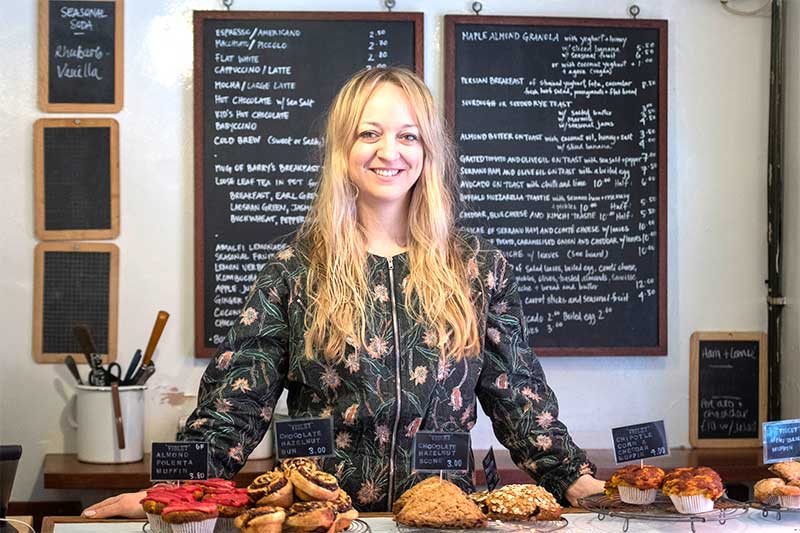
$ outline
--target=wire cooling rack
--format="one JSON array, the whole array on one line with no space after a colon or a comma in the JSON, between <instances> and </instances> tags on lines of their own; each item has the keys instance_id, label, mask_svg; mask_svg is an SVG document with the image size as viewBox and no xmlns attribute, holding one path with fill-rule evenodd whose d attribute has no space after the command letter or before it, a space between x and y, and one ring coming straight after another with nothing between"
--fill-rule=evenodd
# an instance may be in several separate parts
<instances>
[{"instance_id":1,"label":"wire cooling rack","mask_svg":"<svg viewBox=\"0 0 800 533\"><path fill-rule=\"evenodd\" d=\"M716 501L713 511L694 514L682 514L677 511L669 498L659 493L655 501L648 505L639 505L627 504L616 498L611 498L602 494L597 494L579 500L581 507L598 515L598 520L603 520L607 517L619 518L623 519L622 531L627 533L631 520L666 522L685 522L689 524L692 532L695 532L695 523L716 522L723 524L728 520L740 517L746 514L749 507L747 503L729 499L724 496Z\"/></svg>"}]
</instances>

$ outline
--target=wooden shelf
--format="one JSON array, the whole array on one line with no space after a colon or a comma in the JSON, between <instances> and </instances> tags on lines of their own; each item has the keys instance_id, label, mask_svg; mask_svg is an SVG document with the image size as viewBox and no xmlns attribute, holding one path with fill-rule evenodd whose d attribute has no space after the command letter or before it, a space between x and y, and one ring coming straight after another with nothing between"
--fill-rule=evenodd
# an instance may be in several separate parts
<instances>
[{"instance_id":1,"label":"wooden shelf","mask_svg":"<svg viewBox=\"0 0 800 533\"><path fill-rule=\"evenodd\" d=\"M44 462L44 487L50 489L142 489L150 486L150 456L146 453L143 461L135 463L107 465L82 463L77 460L76 454L46 454ZM708 466L717 471L726 483L750 483L771 475L763 463L762 448L737 449L721 448L685 449L671 449L671 455L646 462L667 469L682 466ZM530 482L526 473L516 467L505 450L496 450L495 455L502 484ZM238 486L246 486L259 475L271 469L274 463L272 459L248 461L234 479ZM598 478L607 479L616 468L611 450L594 449L588 451L589 457L598 467ZM475 450L475 460L479 466L486 450ZM476 481L479 485L485 483L482 468L476 472Z\"/></svg>"}]
</instances>

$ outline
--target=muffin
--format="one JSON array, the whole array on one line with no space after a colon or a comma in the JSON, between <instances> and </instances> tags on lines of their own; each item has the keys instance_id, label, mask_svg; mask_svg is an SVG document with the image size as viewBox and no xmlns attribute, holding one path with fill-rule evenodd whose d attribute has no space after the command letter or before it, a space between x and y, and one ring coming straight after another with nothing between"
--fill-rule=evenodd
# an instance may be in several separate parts
<instances>
[{"instance_id":1,"label":"muffin","mask_svg":"<svg viewBox=\"0 0 800 533\"><path fill-rule=\"evenodd\" d=\"M176 502L163 509L162 516L163 521L171 525L173 533L213 533L218 515L217 504L206 502Z\"/></svg>"},{"instance_id":2,"label":"muffin","mask_svg":"<svg viewBox=\"0 0 800 533\"><path fill-rule=\"evenodd\" d=\"M275 470L256 477L247 489L247 493L250 500L255 506L276 506L287 508L291 506L294 500L294 490L293 486L289 481L284 471L279 470Z\"/></svg>"},{"instance_id":3,"label":"muffin","mask_svg":"<svg viewBox=\"0 0 800 533\"><path fill-rule=\"evenodd\" d=\"M773 493L778 499L781 506L785 508L800 509L800 487L789 484L785 484L776 487Z\"/></svg>"},{"instance_id":4,"label":"muffin","mask_svg":"<svg viewBox=\"0 0 800 533\"><path fill-rule=\"evenodd\" d=\"M685 467L673 470L664 477L662 491L665 495L669 496L678 512L684 514L692 514L705 512L713 510L715 501L725 492L720 476L713 470L707 467Z\"/></svg>"},{"instance_id":5,"label":"muffin","mask_svg":"<svg viewBox=\"0 0 800 533\"><path fill-rule=\"evenodd\" d=\"M540 521L550 521L559 520L561 513L561 507L553 495L541 486L530 484L513 484L504 486L500 489L490 492L485 499L488 517L492 519L507 521L521 521L525 522Z\"/></svg>"},{"instance_id":6,"label":"muffin","mask_svg":"<svg viewBox=\"0 0 800 533\"><path fill-rule=\"evenodd\" d=\"M192 502L196 501L192 490L187 490L181 487L161 485L147 491L147 495L140 502L147 517L150 524L150 528L153 533L172 533L172 527L162 520L162 516L163 510L171 504L183 502Z\"/></svg>"},{"instance_id":7,"label":"muffin","mask_svg":"<svg viewBox=\"0 0 800 533\"><path fill-rule=\"evenodd\" d=\"M635 505L646 505L654 502L657 494L657 490L661 487L665 473L661 468L652 466L628 465L615 471L605 485L605 494L610 497L617 495L622 502Z\"/></svg>"},{"instance_id":8,"label":"muffin","mask_svg":"<svg viewBox=\"0 0 800 533\"><path fill-rule=\"evenodd\" d=\"M800 462L794 461L784 461L786 462L776 463L769 467L770 470L784 480L788 484L800 484Z\"/></svg>"},{"instance_id":9,"label":"muffin","mask_svg":"<svg viewBox=\"0 0 800 533\"><path fill-rule=\"evenodd\" d=\"M238 530L234 524L234 519L247 510L249 502L248 494L246 489L233 489L226 493L222 492L210 494L206 494L203 498L202 502L213 503L217 505L218 517L214 531L217 533L238 533Z\"/></svg>"},{"instance_id":10,"label":"muffin","mask_svg":"<svg viewBox=\"0 0 800 533\"><path fill-rule=\"evenodd\" d=\"M284 509L276 506L260 506L248 510L238 516L234 522L235 526L243 533L280 533L286 516Z\"/></svg>"},{"instance_id":11,"label":"muffin","mask_svg":"<svg viewBox=\"0 0 800 533\"><path fill-rule=\"evenodd\" d=\"M785 485L785 482L780 478L766 478L755 483L753 488L754 492L754 498L761 502L770 505L778 504L778 498L774 491L780 486Z\"/></svg>"}]
</instances>

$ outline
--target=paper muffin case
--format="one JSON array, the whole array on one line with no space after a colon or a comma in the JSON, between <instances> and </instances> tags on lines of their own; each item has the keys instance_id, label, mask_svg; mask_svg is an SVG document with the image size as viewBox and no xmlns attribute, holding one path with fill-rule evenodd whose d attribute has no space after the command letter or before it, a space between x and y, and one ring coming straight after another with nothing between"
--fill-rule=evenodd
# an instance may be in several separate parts
<instances>
[{"instance_id":1,"label":"paper muffin case","mask_svg":"<svg viewBox=\"0 0 800 533\"><path fill-rule=\"evenodd\" d=\"M782 495L777 497L781 506L782 507L787 508L791 508L795 509L800 508L800 496L788 496Z\"/></svg>"},{"instance_id":2,"label":"paper muffin case","mask_svg":"<svg viewBox=\"0 0 800 533\"><path fill-rule=\"evenodd\" d=\"M648 489L644 490L633 487L619 485L618 487L620 499L622 502L635 505L645 505L653 503L656 499L657 491L656 489Z\"/></svg>"},{"instance_id":3,"label":"paper muffin case","mask_svg":"<svg viewBox=\"0 0 800 533\"><path fill-rule=\"evenodd\" d=\"M150 527L150 531L153 533L172 533L171 525L163 521L160 514L154 514L146 513Z\"/></svg>"},{"instance_id":4,"label":"paper muffin case","mask_svg":"<svg viewBox=\"0 0 800 533\"><path fill-rule=\"evenodd\" d=\"M673 504L679 513L684 514L694 514L712 511L714 508L714 500L708 498L702 495L688 496L682 496L670 495Z\"/></svg>"},{"instance_id":5,"label":"paper muffin case","mask_svg":"<svg viewBox=\"0 0 800 533\"><path fill-rule=\"evenodd\" d=\"M214 528L214 533L238 533L241 531L235 525L235 518L218 517L216 524Z\"/></svg>"},{"instance_id":6,"label":"paper muffin case","mask_svg":"<svg viewBox=\"0 0 800 533\"><path fill-rule=\"evenodd\" d=\"M178 524L172 524L172 528L171 533L213 533L217 521L217 517L194 522L189 522Z\"/></svg>"}]
</instances>

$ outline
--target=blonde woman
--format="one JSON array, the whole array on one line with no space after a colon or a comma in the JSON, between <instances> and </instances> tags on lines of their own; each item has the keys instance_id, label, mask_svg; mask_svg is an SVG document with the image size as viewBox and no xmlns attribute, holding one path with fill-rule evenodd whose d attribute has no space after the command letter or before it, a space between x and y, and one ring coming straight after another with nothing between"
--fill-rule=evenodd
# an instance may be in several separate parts
<instances>
[{"instance_id":1,"label":"blonde woman","mask_svg":"<svg viewBox=\"0 0 800 533\"><path fill-rule=\"evenodd\" d=\"M260 273L240 317L203 376L197 408L189 420L183 438L210 442L212 475L230 478L239 470L268 427L274 404L284 388L288 390L288 405L291 417L333 416L337 454L323 462L324 469L335 474L360 511L388 511L396 498L422 478L411 471L411 447L417 430L469 431L475 423L477 400L491 418L497 438L509 449L515 462L559 498L575 504L578 497L603 491L603 483L590 476L594 469L557 419L558 405L529 346L521 304L509 264L495 247L456 229L457 173L452 144L425 84L409 71L392 68L359 71L341 90L332 104L327 124L324 163L317 196L294 244L277 253ZM109 499L86 510L85 517L139 514L138 493ZM471 472L449 478L466 489L471 486Z\"/></svg>"}]
</instances>

